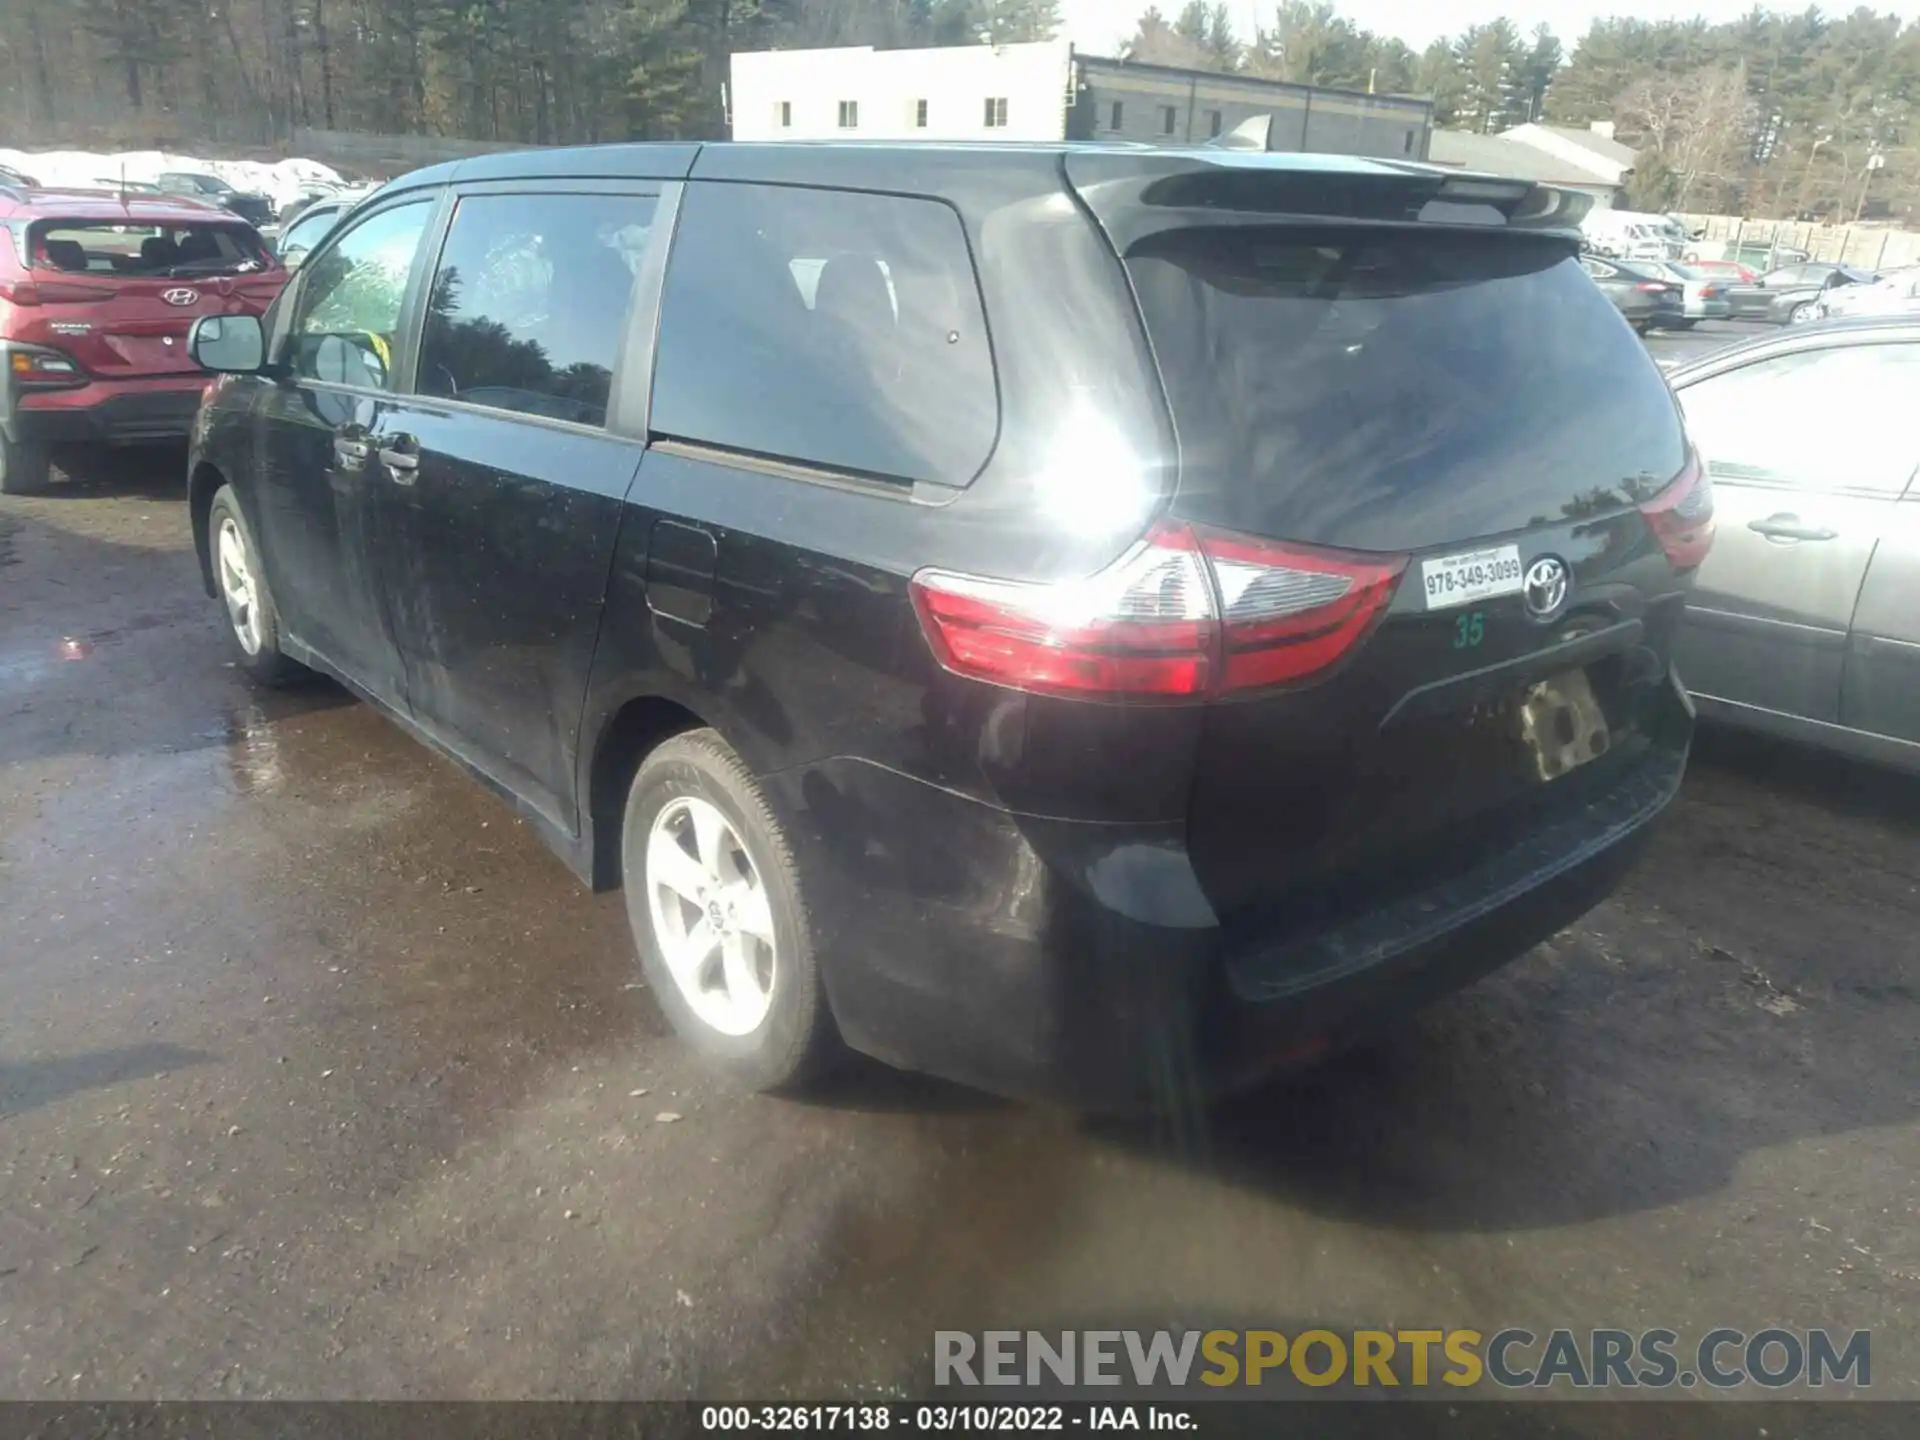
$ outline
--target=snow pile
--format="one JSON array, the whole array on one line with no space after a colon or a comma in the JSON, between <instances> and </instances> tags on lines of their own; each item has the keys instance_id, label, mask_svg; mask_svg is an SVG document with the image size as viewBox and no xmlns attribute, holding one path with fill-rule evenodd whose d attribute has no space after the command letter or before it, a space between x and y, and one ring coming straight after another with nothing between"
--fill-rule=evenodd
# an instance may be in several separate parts
<instances>
[{"instance_id":1,"label":"snow pile","mask_svg":"<svg viewBox=\"0 0 1920 1440\"><path fill-rule=\"evenodd\" d=\"M318 161L296 157L269 164L249 161L212 161L186 155L154 151L137 151L106 154L84 151L29 152L0 147L0 164L23 172L49 186L108 187L123 179L153 182L162 172L179 171L215 174L242 191L265 193L282 209L312 190L341 186L344 182L338 172Z\"/></svg>"}]
</instances>

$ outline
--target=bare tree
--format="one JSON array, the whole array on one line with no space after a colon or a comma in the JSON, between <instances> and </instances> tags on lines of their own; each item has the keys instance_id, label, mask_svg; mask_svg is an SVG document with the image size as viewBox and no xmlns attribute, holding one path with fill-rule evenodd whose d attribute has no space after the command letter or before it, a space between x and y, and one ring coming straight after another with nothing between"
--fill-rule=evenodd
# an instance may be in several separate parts
<instances>
[{"instance_id":1,"label":"bare tree","mask_svg":"<svg viewBox=\"0 0 1920 1440\"><path fill-rule=\"evenodd\" d=\"M1704 68L1678 75L1656 74L1636 82L1619 98L1614 114L1624 134L1631 136L1667 181L1666 204L1683 211L1713 187L1731 185L1750 147L1757 110L1749 94L1744 65L1725 69Z\"/></svg>"}]
</instances>

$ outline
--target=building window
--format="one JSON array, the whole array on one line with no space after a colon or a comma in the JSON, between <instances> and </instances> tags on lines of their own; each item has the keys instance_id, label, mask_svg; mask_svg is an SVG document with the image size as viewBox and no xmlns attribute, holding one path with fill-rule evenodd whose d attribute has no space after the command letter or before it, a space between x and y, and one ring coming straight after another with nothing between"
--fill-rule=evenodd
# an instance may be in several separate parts
<instances>
[{"instance_id":1,"label":"building window","mask_svg":"<svg viewBox=\"0 0 1920 1440\"><path fill-rule=\"evenodd\" d=\"M1222 112L1218 110L1209 110L1208 115L1209 137L1217 137L1221 134L1222 126Z\"/></svg>"},{"instance_id":2,"label":"building window","mask_svg":"<svg viewBox=\"0 0 1920 1440\"><path fill-rule=\"evenodd\" d=\"M779 128L792 128L792 105L790 101L781 101L776 103L776 122Z\"/></svg>"},{"instance_id":3,"label":"building window","mask_svg":"<svg viewBox=\"0 0 1920 1440\"><path fill-rule=\"evenodd\" d=\"M1161 110L1162 132L1167 135L1172 135L1176 132L1177 118L1177 108L1172 106L1162 106Z\"/></svg>"},{"instance_id":4,"label":"building window","mask_svg":"<svg viewBox=\"0 0 1920 1440\"><path fill-rule=\"evenodd\" d=\"M984 124L986 128L1003 128L1007 125L1008 103L1006 97L988 97L984 103Z\"/></svg>"},{"instance_id":5,"label":"building window","mask_svg":"<svg viewBox=\"0 0 1920 1440\"><path fill-rule=\"evenodd\" d=\"M849 129L858 127L858 101L843 100L838 103L838 127Z\"/></svg>"},{"instance_id":6,"label":"building window","mask_svg":"<svg viewBox=\"0 0 1920 1440\"><path fill-rule=\"evenodd\" d=\"M1403 154L1411 155L1414 147L1414 140L1415 136L1413 131L1409 130L1405 134L1403 142Z\"/></svg>"},{"instance_id":7,"label":"building window","mask_svg":"<svg viewBox=\"0 0 1920 1440\"><path fill-rule=\"evenodd\" d=\"M1123 104L1119 101L1112 101L1110 107L1110 119L1109 128L1116 131L1122 129L1123 117Z\"/></svg>"},{"instance_id":8,"label":"building window","mask_svg":"<svg viewBox=\"0 0 1920 1440\"><path fill-rule=\"evenodd\" d=\"M929 102L925 99L920 99L915 102L914 117L914 124L916 128L926 128L928 124L929 112Z\"/></svg>"}]
</instances>

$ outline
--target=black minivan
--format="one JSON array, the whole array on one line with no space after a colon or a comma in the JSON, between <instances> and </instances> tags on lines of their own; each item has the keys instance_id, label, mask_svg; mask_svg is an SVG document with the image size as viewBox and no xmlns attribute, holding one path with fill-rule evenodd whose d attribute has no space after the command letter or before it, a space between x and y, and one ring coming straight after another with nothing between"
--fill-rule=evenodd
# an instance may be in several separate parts
<instances>
[{"instance_id":1,"label":"black minivan","mask_svg":"<svg viewBox=\"0 0 1920 1440\"><path fill-rule=\"evenodd\" d=\"M1193 149L785 143L620 146L484 156L414 173L369 196L317 247L266 318L200 321L193 350L215 372L190 454L191 509L209 594L223 598L242 666L269 683L308 667L333 675L512 800L586 882L624 889L646 979L677 1031L742 1083L789 1086L847 1047L1000 1092L1105 1108L1185 1102L1310 1059L1390 1014L1455 990L1577 918L1613 885L1681 780L1693 717L1668 659L1687 581L1711 541L1711 498L1662 375L1583 271L1558 191L1409 164Z\"/></svg>"}]
</instances>

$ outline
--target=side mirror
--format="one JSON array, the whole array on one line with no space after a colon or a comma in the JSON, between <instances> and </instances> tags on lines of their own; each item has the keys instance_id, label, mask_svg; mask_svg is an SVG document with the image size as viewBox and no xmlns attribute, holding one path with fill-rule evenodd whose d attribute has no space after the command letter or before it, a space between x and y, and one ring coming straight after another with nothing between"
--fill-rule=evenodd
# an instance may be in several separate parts
<instances>
[{"instance_id":1,"label":"side mirror","mask_svg":"<svg viewBox=\"0 0 1920 1440\"><path fill-rule=\"evenodd\" d=\"M248 315L204 316L195 322L190 332L188 346L191 357L204 370L221 373L258 373L265 363L265 336L259 318Z\"/></svg>"}]
</instances>

